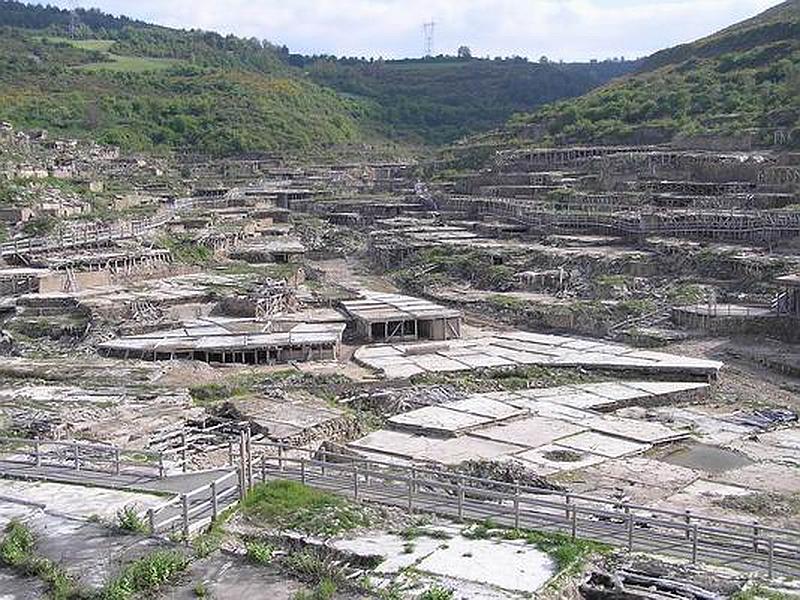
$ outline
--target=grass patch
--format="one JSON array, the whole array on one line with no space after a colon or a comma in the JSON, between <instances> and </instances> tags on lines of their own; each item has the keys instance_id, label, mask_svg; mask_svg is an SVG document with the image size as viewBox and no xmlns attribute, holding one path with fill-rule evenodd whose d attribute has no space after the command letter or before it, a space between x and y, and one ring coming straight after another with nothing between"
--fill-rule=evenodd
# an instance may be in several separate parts
<instances>
[{"instance_id":1,"label":"grass patch","mask_svg":"<svg viewBox=\"0 0 800 600\"><path fill-rule=\"evenodd\" d=\"M400 532L398 536L405 540L413 540L422 537L427 537L432 539L443 540L451 539L452 536L447 532L443 530L432 529L424 527L414 526L410 526Z\"/></svg>"},{"instance_id":2,"label":"grass patch","mask_svg":"<svg viewBox=\"0 0 800 600\"><path fill-rule=\"evenodd\" d=\"M190 387L189 392L195 405L200 406L204 406L213 405L235 396L240 396L248 393L248 389L236 382L224 382L222 383L211 383Z\"/></svg>"},{"instance_id":3,"label":"grass patch","mask_svg":"<svg viewBox=\"0 0 800 600\"><path fill-rule=\"evenodd\" d=\"M362 509L337 496L317 490L293 481L273 481L255 486L241 502L241 511L249 518L285 529L301 531L309 534L330 536L340 532L370 525L370 520Z\"/></svg>"},{"instance_id":4,"label":"grass patch","mask_svg":"<svg viewBox=\"0 0 800 600\"><path fill-rule=\"evenodd\" d=\"M165 70L185 63L184 61L175 59L132 56L120 55L109 53L106 56L111 59L110 62L105 62L91 63L77 67L79 70L94 71L107 71L112 72L139 73Z\"/></svg>"},{"instance_id":5,"label":"grass patch","mask_svg":"<svg viewBox=\"0 0 800 600\"><path fill-rule=\"evenodd\" d=\"M157 550L127 565L118 576L108 583L102 593L102 599L107 600L126 600L139 596L152 597L157 589L167 583L174 580L176 576L186 570L189 564L189 560L182 552L175 550Z\"/></svg>"},{"instance_id":6,"label":"grass patch","mask_svg":"<svg viewBox=\"0 0 800 600\"><path fill-rule=\"evenodd\" d=\"M35 553L36 542L35 535L27 526L17 520L11 520L5 529L5 534L0 544L0 562L23 575L37 577L47 585L48 595L54 600L65 600L76 599L82 596L74 580L68 575L64 569L46 557L40 556Z\"/></svg>"}]
</instances>

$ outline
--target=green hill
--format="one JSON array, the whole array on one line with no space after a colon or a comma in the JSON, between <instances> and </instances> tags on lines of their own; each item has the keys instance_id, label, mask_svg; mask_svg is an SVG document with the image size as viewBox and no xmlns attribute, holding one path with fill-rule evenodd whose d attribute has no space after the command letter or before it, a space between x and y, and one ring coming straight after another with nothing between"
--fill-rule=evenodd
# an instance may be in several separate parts
<instances>
[{"instance_id":1,"label":"green hill","mask_svg":"<svg viewBox=\"0 0 800 600\"><path fill-rule=\"evenodd\" d=\"M96 9L69 11L53 7L0 0L0 118L23 128L46 128L65 135L84 136L138 150L181 149L218 154L258 151L304 151L357 142L392 139L417 145L446 142L503 124L512 114L561 98L578 95L632 69L634 63L540 64L517 58L490 60L446 58L382 62L295 55L268 43L205 32L170 29L104 13Z\"/></svg>"},{"instance_id":2,"label":"green hill","mask_svg":"<svg viewBox=\"0 0 800 600\"><path fill-rule=\"evenodd\" d=\"M305 69L313 80L354 98L366 101L373 107L373 115L380 129L390 136L433 144L447 143L466 135L500 126L516 112L531 110L548 102L578 95L632 70L636 63L611 61L567 64L546 62L533 63L521 58L497 59L442 57L388 61L366 61L354 59L312 58L291 55L287 61Z\"/></svg>"},{"instance_id":3,"label":"green hill","mask_svg":"<svg viewBox=\"0 0 800 600\"><path fill-rule=\"evenodd\" d=\"M217 154L263 151L307 150L364 140L363 106L305 78L299 71L284 64L275 48L260 42L206 32L167 29L93 11L78 11L80 25L69 38L69 13L60 9L0 1L0 120L7 120L22 128L46 128L65 135L84 136L136 150L181 149Z\"/></svg>"},{"instance_id":4,"label":"green hill","mask_svg":"<svg viewBox=\"0 0 800 600\"><path fill-rule=\"evenodd\" d=\"M757 16L695 42L660 51L643 60L638 72L622 78L579 98L553 103L535 112L514 117L508 125L508 134L545 143L655 143L699 136L739 139L745 136L763 144L777 143L800 147L800 0L789 0Z\"/></svg>"}]
</instances>

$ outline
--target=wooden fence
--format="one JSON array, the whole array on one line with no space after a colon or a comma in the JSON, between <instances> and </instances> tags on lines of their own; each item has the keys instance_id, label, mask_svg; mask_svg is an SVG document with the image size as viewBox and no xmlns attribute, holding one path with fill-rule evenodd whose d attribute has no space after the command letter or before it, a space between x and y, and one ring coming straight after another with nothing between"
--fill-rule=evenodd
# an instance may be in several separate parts
<instances>
[{"instance_id":1,"label":"wooden fence","mask_svg":"<svg viewBox=\"0 0 800 600\"><path fill-rule=\"evenodd\" d=\"M167 473L167 465L172 460L169 452L156 452L145 450L119 448L115 446L90 443L73 440L47 440L6 437L0 437L0 456L4 462L41 468L50 467L67 468L76 471L88 471L116 475L128 474L147 475L163 478Z\"/></svg>"},{"instance_id":2,"label":"wooden fence","mask_svg":"<svg viewBox=\"0 0 800 600\"><path fill-rule=\"evenodd\" d=\"M261 452L253 467L261 481L278 478L291 479L363 500L400 506L409 511L416 510L444 515L467 521L483 521L487 519L499 525L517 528L543 529L601 542L628 550L662 554L696 563L700 560L750 571L761 571L771 578L776 575L800 576L800 531L783 529L684 512L655 508L609 499L538 488L522 484L461 475L450 471L419 468L335 453L268 443L253 442L251 452Z\"/></svg>"},{"instance_id":3,"label":"wooden fence","mask_svg":"<svg viewBox=\"0 0 800 600\"><path fill-rule=\"evenodd\" d=\"M201 486L187 493L181 494L158 506L147 510L147 520L151 534L156 535L166 533L180 533L183 540L187 543L192 533L211 523L227 508L236 504L241 499L241 488L238 481L234 486L234 478L239 478L240 470L234 470L207 484Z\"/></svg>"}]
</instances>

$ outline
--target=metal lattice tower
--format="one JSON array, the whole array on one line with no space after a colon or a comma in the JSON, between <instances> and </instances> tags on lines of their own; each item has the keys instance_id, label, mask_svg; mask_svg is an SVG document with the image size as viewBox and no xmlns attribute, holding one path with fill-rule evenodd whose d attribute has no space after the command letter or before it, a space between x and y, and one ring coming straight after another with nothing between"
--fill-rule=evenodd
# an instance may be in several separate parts
<instances>
[{"instance_id":1,"label":"metal lattice tower","mask_svg":"<svg viewBox=\"0 0 800 600\"><path fill-rule=\"evenodd\" d=\"M424 23L423 27L425 42L425 56L432 56L434 47L434 35L435 23L432 19L429 23Z\"/></svg>"},{"instance_id":2,"label":"metal lattice tower","mask_svg":"<svg viewBox=\"0 0 800 600\"><path fill-rule=\"evenodd\" d=\"M70 38L74 38L77 32L78 27L80 23L80 20L76 11L78 4L77 0L71 0L67 3L69 4L70 18L68 29L68 33Z\"/></svg>"}]
</instances>

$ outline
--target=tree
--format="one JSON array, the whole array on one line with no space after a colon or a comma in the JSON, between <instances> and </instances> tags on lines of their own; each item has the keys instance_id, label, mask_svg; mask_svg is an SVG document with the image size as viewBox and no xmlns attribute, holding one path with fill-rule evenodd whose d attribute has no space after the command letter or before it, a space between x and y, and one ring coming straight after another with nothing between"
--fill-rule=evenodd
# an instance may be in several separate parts
<instances>
[{"instance_id":1,"label":"tree","mask_svg":"<svg viewBox=\"0 0 800 600\"><path fill-rule=\"evenodd\" d=\"M464 59L468 59L472 58L472 56L471 49L467 46L460 46L458 49L458 58Z\"/></svg>"}]
</instances>

